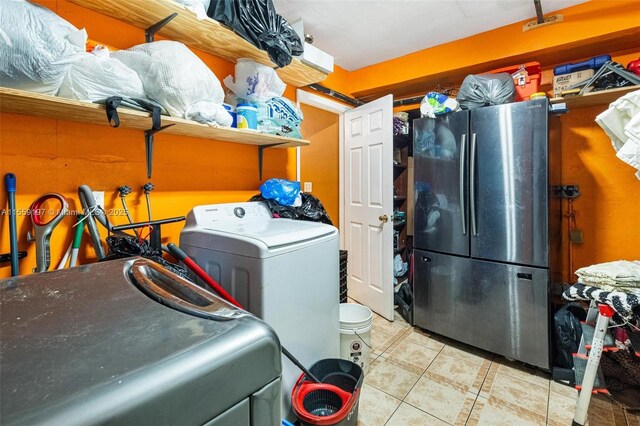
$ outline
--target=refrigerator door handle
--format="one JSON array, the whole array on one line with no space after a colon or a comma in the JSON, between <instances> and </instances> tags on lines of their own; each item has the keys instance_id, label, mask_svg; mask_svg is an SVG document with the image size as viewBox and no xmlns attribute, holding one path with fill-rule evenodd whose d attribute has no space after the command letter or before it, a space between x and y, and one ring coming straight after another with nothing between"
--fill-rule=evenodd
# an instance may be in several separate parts
<instances>
[{"instance_id":1,"label":"refrigerator door handle","mask_svg":"<svg viewBox=\"0 0 640 426\"><path fill-rule=\"evenodd\" d=\"M470 211L471 229L473 237L478 235L477 228L476 218L475 193L475 174L476 152L476 133L471 134L470 173Z\"/></svg>"},{"instance_id":2,"label":"refrigerator door handle","mask_svg":"<svg viewBox=\"0 0 640 426\"><path fill-rule=\"evenodd\" d=\"M459 186L460 208L460 212L462 227L462 231L463 235L466 235L466 222L465 218L466 214L466 210L464 194L464 174L465 164L466 142L466 134L462 134L461 139L460 157L459 178Z\"/></svg>"}]
</instances>

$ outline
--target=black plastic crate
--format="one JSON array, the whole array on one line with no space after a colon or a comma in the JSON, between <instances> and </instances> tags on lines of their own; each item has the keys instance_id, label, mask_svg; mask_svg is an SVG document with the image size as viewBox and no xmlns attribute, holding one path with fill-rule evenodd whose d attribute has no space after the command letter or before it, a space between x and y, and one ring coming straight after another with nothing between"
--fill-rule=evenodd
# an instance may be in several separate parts
<instances>
[{"instance_id":1,"label":"black plastic crate","mask_svg":"<svg viewBox=\"0 0 640 426\"><path fill-rule=\"evenodd\" d=\"M348 252L345 250L340 250L340 261L339 265L340 277L340 303L347 303L347 276Z\"/></svg>"}]
</instances>

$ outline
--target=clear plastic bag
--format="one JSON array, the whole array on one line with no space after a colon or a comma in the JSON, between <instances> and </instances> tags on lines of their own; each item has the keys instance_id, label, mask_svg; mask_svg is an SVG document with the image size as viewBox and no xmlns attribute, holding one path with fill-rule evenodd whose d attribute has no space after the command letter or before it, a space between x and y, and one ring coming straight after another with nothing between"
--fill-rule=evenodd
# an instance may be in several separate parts
<instances>
[{"instance_id":1,"label":"clear plastic bag","mask_svg":"<svg viewBox=\"0 0 640 426\"><path fill-rule=\"evenodd\" d=\"M302 114L294 104L289 100L283 97L274 97L267 101L257 103L258 130L265 133L290 137L301 139L300 126L302 119Z\"/></svg>"},{"instance_id":2,"label":"clear plastic bag","mask_svg":"<svg viewBox=\"0 0 640 426\"><path fill-rule=\"evenodd\" d=\"M171 116L189 119L204 123L216 123L223 126L229 127L232 121L231 117L222 106L224 95L220 82L213 73L197 56L181 43L173 41L159 41L135 46L129 49L113 52L111 56L121 61L126 65L136 71L143 84L147 97L153 99L165 107Z\"/></svg>"},{"instance_id":3,"label":"clear plastic bag","mask_svg":"<svg viewBox=\"0 0 640 426\"><path fill-rule=\"evenodd\" d=\"M93 101L98 101L113 96L120 96L126 98L145 98L145 92L142 82L135 71L128 67L117 59L109 57L108 52L105 56L105 50L101 50L101 57L88 53L83 53L80 60L73 64L65 76L58 92L58 96L74 99Z\"/></svg>"},{"instance_id":4,"label":"clear plastic bag","mask_svg":"<svg viewBox=\"0 0 640 426\"><path fill-rule=\"evenodd\" d=\"M224 84L239 98L251 102L265 102L274 97L280 97L284 92L286 85L272 68L249 59L242 58L236 63L235 70L235 79L230 75L224 78Z\"/></svg>"},{"instance_id":5,"label":"clear plastic bag","mask_svg":"<svg viewBox=\"0 0 640 426\"><path fill-rule=\"evenodd\" d=\"M74 62L78 61L85 48L86 32L78 29L48 9L22 0L0 0L0 86L52 95L57 93L65 75Z\"/></svg>"},{"instance_id":6,"label":"clear plastic bag","mask_svg":"<svg viewBox=\"0 0 640 426\"><path fill-rule=\"evenodd\" d=\"M507 73L500 73L496 74L474 75L468 75L464 80L459 90L456 98L460 104L461 108L471 110L485 106L505 104L514 101L516 93L514 83L511 75Z\"/></svg>"},{"instance_id":7,"label":"clear plastic bag","mask_svg":"<svg viewBox=\"0 0 640 426\"><path fill-rule=\"evenodd\" d=\"M300 182L274 178L266 181L259 188L263 197L267 199L276 201L279 204L283 206L293 206L300 193Z\"/></svg>"},{"instance_id":8,"label":"clear plastic bag","mask_svg":"<svg viewBox=\"0 0 640 426\"><path fill-rule=\"evenodd\" d=\"M456 100L438 92L428 92L421 102L420 111L423 117L435 118L436 116L456 111L460 109L459 104Z\"/></svg>"}]
</instances>

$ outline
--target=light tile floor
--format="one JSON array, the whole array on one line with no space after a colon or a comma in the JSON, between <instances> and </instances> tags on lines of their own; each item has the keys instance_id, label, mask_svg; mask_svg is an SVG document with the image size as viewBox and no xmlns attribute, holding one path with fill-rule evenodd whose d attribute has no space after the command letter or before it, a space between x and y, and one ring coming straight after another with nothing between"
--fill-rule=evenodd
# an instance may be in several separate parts
<instances>
[{"instance_id":1,"label":"light tile floor","mask_svg":"<svg viewBox=\"0 0 640 426\"><path fill-rule=\"evenodd\" d=\"M375 314L371 333L372 349L369 372L365 378L360 400L358 426L379 426L514 425L538 425L569 426L572 420L577 393L574 389L554 382L545 373L436 335L430 335L418 328L409 326L397 312L394 322L390 322ZM606 398L594 397L591 404L589 422L590 426L640 426L640 416L627 413Z\"/></svg>"}]
</instances>

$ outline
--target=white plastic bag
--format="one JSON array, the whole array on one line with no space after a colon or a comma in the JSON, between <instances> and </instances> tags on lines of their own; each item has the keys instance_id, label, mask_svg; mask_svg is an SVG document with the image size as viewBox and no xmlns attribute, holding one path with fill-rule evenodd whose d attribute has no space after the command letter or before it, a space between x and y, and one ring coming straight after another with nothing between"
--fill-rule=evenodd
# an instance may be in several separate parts
<instances>
[{"instance_id":1,"label":"white plastic bag","mask_svg":"<svg viewBox=\"0 0 640 426\"><path fill-rule=\"evenodd\" d=\"M207 10L210 4L210 0L174 0L176 3L184 5L189 10L196 14L197 19L202 20L208 18L207 14Z\"/></svg>"},{"instance_id":2,"label":"white plastic bag","mask_svg":"<svg viewBox=\"0 0 640 426\"><path fill-rule=\"evenodd\" d=\"M145 92L142 82L135 71L125 65L117 59L109 57L108 50L103 49L98 52L100 56L89 53L84 53L79 61L73 64L65 76L58 92L58 96L74 99L93 101L103 100L111 96L119 96L127 98L145 98Z\"/></svg>"},{"instance_id":3,"label":"white plastic bag","mask_svg":"<svg viewBox=\"0 0 640 426\"><path fill-rule=\"evenodd\" d=\"M0 0L0 86L52 95L56 94L65 75L73 63L79 59L81 53L85 51L86 32L78 29L48 9L22 0Z\"/></svg>"},{"instance_id":4,"label":"white plastic bag","mask_svg":"<svg viewBox=\"0 0 640 426\"><path fill-rule=\"evenodd\" d=\"M273 68L258 63L250 59L243 58L238 60L235 67L235 82L233 76L228 76L223 80L225 85L239 98L252 102L265 102L274 97L281 97L287 85L282 81Z\"/></svg>"},{"instance_id":5,"label":"white plastic bag","mask_svg":"<svg viewBox=\"0 0 640 426\"><path fill-rule=\"evenodd\" d=\"M171 116L190 119L208 124L215 123L223 126L230 127L232 121L231 117L222 106L224 95L220 82L213 73L197 56L181 43L173 41L160 41L135 46L129 49L113 52L111 56L121 61L136 72L141 80L147 96L164 106Z\"/></svg>"}]
</instances>

